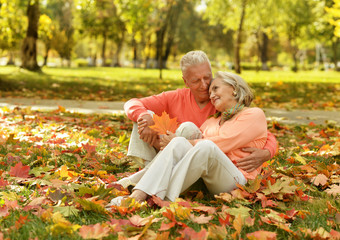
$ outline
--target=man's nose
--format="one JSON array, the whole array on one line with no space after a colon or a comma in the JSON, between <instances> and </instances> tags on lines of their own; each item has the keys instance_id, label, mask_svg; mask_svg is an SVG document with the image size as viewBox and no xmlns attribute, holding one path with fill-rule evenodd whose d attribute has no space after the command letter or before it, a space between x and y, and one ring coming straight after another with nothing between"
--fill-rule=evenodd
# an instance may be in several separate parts
<instances>
[{"instance_id":1,"label":"man's nose","mask_svg":"<svg viewBox=\"0 0 340 240\"><path fill-rule=\"evenodd\" d=\"M208 84L205 79L201 79L200 82L201 80L201 86L205 88L209 87L208 86Z\"/></svg>"}]
</instances>

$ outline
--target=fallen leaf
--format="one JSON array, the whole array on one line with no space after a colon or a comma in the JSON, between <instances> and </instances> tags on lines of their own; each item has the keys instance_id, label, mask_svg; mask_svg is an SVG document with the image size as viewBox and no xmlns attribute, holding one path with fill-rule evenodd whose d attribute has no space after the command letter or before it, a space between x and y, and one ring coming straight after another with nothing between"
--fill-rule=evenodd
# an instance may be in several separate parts
<instances>
[{"instance_id":1,"label":"fallen leaf","mask_svg":"<svg viewBox=\"0 0 340 240\"><path fill-rule=\"evenodd\" d=\"M181 235L182 233L182 237L183 239L198 240L203 240L207 239L208 235L208 231L207 233L206 229L202 229L201 231L197 232L193 229L189 227L187 227L180 231Z\"/></svg>"},{"instance_id":2,"label":"fallen leaf","mask_svg":"<svg viewBox=\"0 0 340 240\"><path fill-rule=\"evenodd\" d=\"M275 240L277 235L277 233L273 232L266 231L262 230L258 231L252 233L249 233L246 235L248 239L253 240Z\"/></svg>"},{"instance_id":3,"label":"fallen leaf","mask_svg":"<svg viewBox=\"0 0 340 240\"><path fill-rule=\"evenodd\" d=\"M23 166L21 162L18 162L13 168L12 166L9 173L11 176L25 178L29 177L29 173L30 167L28 166Z\"/></svg>"},{"instance_id":4,"label":"fallen leaf","mask_svg":"<svg viewBox=\"0 0 340 240\"><path fill-rule=\"evenodd\" d=\"M336 184L332 185L331 184L330 188L325 190L325 192L329 194L329 195L333 195L335 196L339 194L340 194L340 185L334 185Z\"/></svg>"},{"instance_id":5,"label":"fallen leaf","mask_svg":"<svg viewBox=\"0 0 340 240\"><path fill-rule=\"evenodd\" d=\"M311 180L312 184L316 185L314 186L320 186L318 185L325 186L327 184L328 180L328 178L323 174L318 174L318 175L312 178Z\"/></svg>"},{"instance_id":6,"label":"fallen leaf","mask_svg":"<svg viewBox=\"0 0 340 240\"><path fill-rule=\"evenodd\" d=\"M128 217L129 221L135 226L139 227L144 226L150 222L154 222L153 219L154 221L154 216L151 215L151 216L144 218L143 218L138 215L135 215L131 217Z\"/></svg>"},{"instance_id":7,"label":"fallen leaf","mask_svg":"<svg viewBox=\"0 0 340 240\"><path fill-rule=\"evenodd\" d=\"M212 221L213 217L214 216L206 216L203 214L199 216L196 216L192 214L191 213L190 218L191 220L196 223L201 224L206 224L210 222L211 219Z\"/></svg>"},{"instance_id":8,"label":"fallen leaf","mask_svg":"<svg viewBox=\"0 0 340 240\"><path fill-rule=\"evenodd\" d=\"M84 239L101 239L108 236L110 231L110 228L106 226L103 227L102 224L98 223L93 225L87 225L89 226L84 225L80 228L78 234Z\"/></svg>"}]
</instances>

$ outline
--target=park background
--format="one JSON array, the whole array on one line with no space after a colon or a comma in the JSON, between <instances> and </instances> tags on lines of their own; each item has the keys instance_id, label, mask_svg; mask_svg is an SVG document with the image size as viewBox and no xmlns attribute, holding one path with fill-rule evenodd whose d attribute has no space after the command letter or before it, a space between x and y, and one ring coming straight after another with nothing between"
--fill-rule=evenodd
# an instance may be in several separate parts
<instances>
[{"instance_id":1,"label":"park background","mask_svg":"<svg viewBox=\"0 0 340 240\"><path fill-rule=\"evenodd\" d=\"M279 143L278 153L272 160L267 162L261 176L229 194L225 193L215 197L193 188L174 204L152 197L145 205L126 200L122 206L105 209L106 204L114 197L128 194L128 190L113 184L116 180L138 170L139 166L126 156L132 124L123 114L85 114L68 110L67 106L57 105L53 111L39 110L21 103L10 107L5 104L21 99L41 104L46 100L70 99L79 105L83 101L106 103L105 108L115 101L122 102L134 97L143 97L184 86L179 67L180 57L190 50L203 49L211 60L213 71L221 70L239 73L251 86L255 93L254 106L285 111L312 111L325 115L330 112L338 114L340 106L340 74L339 70L340 0L209 0L203 1L166 0L0 0L0 96L1 100L0 121L0 239L176 239L340 239L339 123L331 118L321 123L314 122L313 117L305 116L309 123L288 124L268 117L268 128L276 137Z\"/></svg>"}]
</instances>

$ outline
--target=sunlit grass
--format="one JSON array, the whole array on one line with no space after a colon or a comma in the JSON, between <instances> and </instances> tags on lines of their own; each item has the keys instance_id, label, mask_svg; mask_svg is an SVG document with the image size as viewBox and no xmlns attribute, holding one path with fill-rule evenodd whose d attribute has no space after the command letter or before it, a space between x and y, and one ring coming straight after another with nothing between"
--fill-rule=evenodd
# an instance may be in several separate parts
<instances>
[{"instance_id":1,"label":"sunlit grass","mask_svg":"<svg viewBox=\"0 0 340 240\"><path fill-rule=\"evenodd\" d=\"M167 69L163 70L163 79L159 79L159 70L157 69L93 67L79 68L50 68L44 67L41 73L30 72L16 67L0 67L0 97L31 97L43 99L72 99L118 101L125 101L131 98L148 96L166 91L185 87L181 74L180 69ZM257 106L262 107L316 109L321 109L332 110L339 106L340 96L337 94L340 88L340 73L332 71L323 72L319 71L303 71L295 73L288 71L273 71L267 72L243 71L242 76L250 85L254 89L256 98L254 102ZM215 68L213 72L218 71Z\"/></svg>"}]
</instances>

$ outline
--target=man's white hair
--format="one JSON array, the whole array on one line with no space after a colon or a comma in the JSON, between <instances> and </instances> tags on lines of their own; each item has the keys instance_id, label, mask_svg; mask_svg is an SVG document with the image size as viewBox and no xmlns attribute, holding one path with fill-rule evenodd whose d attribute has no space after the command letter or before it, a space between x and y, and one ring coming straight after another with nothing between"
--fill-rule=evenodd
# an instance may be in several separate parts
<instances>
[{"instance_id":1,"label":"man's white hair","mask_svg":"<svg viewBox=\"0 0 340 240\"><path fill-rule=\"evenodd\" d=\"M182 58L180 62L180 66L182 71L183 76L188 67L204 63L208 63L211 69L211 65L209 60L207 56L203 51L199 50L194 50L196 51L191 51L185 54Z\"/></svg>"}]
</instances>

